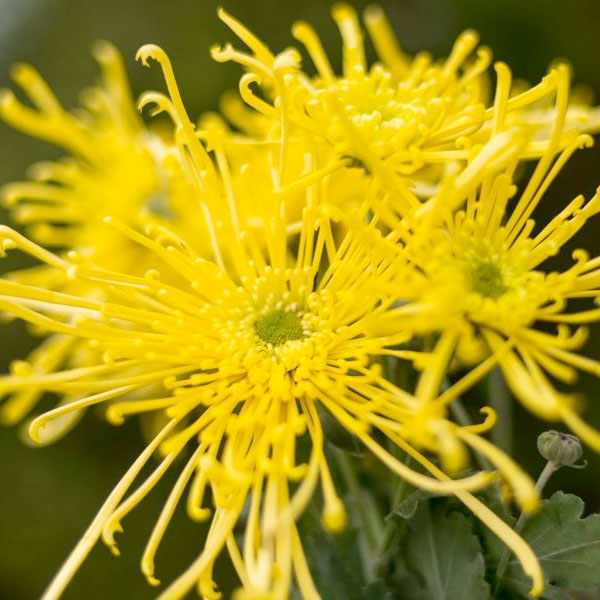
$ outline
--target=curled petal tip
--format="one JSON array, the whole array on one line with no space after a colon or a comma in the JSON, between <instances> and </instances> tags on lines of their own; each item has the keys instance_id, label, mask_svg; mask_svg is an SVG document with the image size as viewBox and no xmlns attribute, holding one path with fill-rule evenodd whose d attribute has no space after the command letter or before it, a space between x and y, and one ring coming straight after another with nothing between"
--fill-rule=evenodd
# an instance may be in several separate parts
<instances>
[{"instance_id":1,"label":"curled petal tip","mask_svg":"<svg viewBox=\"0 0 600 600\"><path fill-rule=\"evenodd\" d=\"M136 103L138 111L142 112L145 108L151 104L157 105L155 95L151 92L145 92L140 95Z\"/></svg>"},{"instance_id":2,"label":"curled petal tip","mask_svg":"<svg viewBox=\"0 0 600 600\"><path fill-rule=\"evenodd\" d=\"M123 533L123 528L119 522L109 523L104 527L102 534L102 539L104 543L110 550L114 556L120 556L120 551L117 544L115 540L115 533Z\"/></svg>"},{"instance_id":3,"label":"curled petal tip","mask_svg":"<svg viewBox=\"0 0 600 600\"><path fill-rule=\"evenodd\" d=\"M199 507L193 506L195 507L188 507L188 515L190 519L196 522L204 522L208 520L212 514L212 510L209 508L205 508Z\"/></svg>"},{"instance_id":4,"label":"curled petal tip","mask_svg":"<svg viewBox=\"0 0 600 600\"><path fill-rule=\"evenodd\" d=\"M245 73L240 79L240 86L249 87L253 83L260 85L262 81L259 75L255 73Z\"/></svg>"},{"instance_id":5,"label":"curled petal tip","mask_svg":"<svg viewBox=\"0 0 600 600\"><path fill-rule=\"evenodd\" d=\"M172 115L173 111L171 102L165 95L158 92L148 91L141 94L136 104L137 108L140 112L150 105L154 105L149 110L151 116L155 116L164 112L166 112Z\"/></svg>"},{"instance_id":6,"label":"curled petal tip","mask_svg":"<svg viewBox=\"0 0 600 600\"><path fill-rule=\"evenodd\" d=\"M124 424L125 420L121 412L114 407L110 406L105 413L105 417L108 422L112 425L118 426Z\"/></svg>"},{"instance_id":7,"label":"curled petal tip","mask_svg":"<svg viewBox=\"0 0 600 600\"><path fill-rule=\"evenodd\" d=\"M156 586L160 585L161 581L154 576L154 563L144 558L142 562L141 569L148 583L152 586Z\"/></svg>"},{"instance_id":8,"label":"curled petal tip","mask_svg":"<svg viewBox=\"0 0 600 600\"><path fill-rule=\"evenodd\" d=\"M594 140L592 136L588 134L583 134L578 137L578 144L580 149L586 148L590 148L594 146Z\"/></svg>"},{"instance_id":9,"label":"curled petal tip","mask_svg":"<svg viewBox=\"0 0 600 600\"><path fill-rule=\"evenodd\" d=\"M161 63L161 59L165 54L163 49L157 45L153 44L146 44L141 46L136 53L135 59L141 62L144 67L149 67L149 59L153 59Z\"/></svg>"},{"instance_id":10,"label":"curled petal tip","mask_svg":"<svg viewBox=\"0 0 600 600\"><path fill-rule=\"evenodd\" d=\"M227 43L222 46L218 44L211 46L209 50L211 58L218 62L225 62L229 60L233 51L233 46L229 43Z\"/></svg>"},{"instance_id":11,"label":"curled petal tip","mask_svg":"<svg viewBox=\"0 0 600 600\"><path fill-rule=\"evenodd\" d=\"M42 440L39 434L40 430L44 427L45 421L40 417L39 417L32 420L27 430L27 434L31 441L35 444L42 445Z\"/></svg>"},{"instance_id":12,"label":"curled petal tip","mask_svg":"<svg viewBox=\"0 0 600 600\"><path fill-rule=\"evenodd\" d=\"M161 581L155 577L146 575L146 579L147 581L150 585L155 587L160 585Z\"/></svg>"}]
</instances>

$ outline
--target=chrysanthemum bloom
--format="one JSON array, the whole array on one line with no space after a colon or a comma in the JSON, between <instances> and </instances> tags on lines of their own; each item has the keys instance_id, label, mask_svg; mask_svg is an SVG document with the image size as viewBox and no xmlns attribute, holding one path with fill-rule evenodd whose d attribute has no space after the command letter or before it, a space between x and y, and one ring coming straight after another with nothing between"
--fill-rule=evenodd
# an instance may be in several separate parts
<instances>
[{"instance_id":1,"label":"chrysanthemum bloom","mask_svg":"<svg viewBox=\"0 0 600 600\"><path fill-rule=\"evenodd\" d=\"M405 292L406 304L396 310L397 327L402 330L412 327L421 333L438 331L439 337L415 394L422 400L435 397L454 357L463 365L476 363L484 359L497 361L512 392L532 412L545 420L564 422L585 442L600 452L600 434L579 418L576 396L556 390L548 376L567 384L573 383L579 370L600 375L600 362L573 353L585 343L586 329L574 326L600 321L600 311L596 306L600 291L599 258L590 259L582 249L573 253L574 265L563 272L551 271L546 265L600 208L600 195L596 195L586 203L581 195L563 207L546 225L538 226L533 216L548 187L576 148L591 142L588 136L573 131L565 138L566 148L557 158L546 152L516 200L517 186L513 180L515 162L493 176L484 177L469 195L456 195L456 187L450 184L426 208L440 219L439 225L412 230L398 228L388 249L401 253L401 261L410 260L421 275L421 281ZM449 390L438 401L448 402L456 390ZM551 137L560 136L560 122ZM476 368L471 377L478 377Z\"/></svg>"},{"instance_id":2,"label":"chrysanthemum bloom","mask_svg":"<svg viewBox=\"0 0 600 600\"><path fill-rule=\"evenodd\" d=\"M319 598L307 566L295 522L320 482L323 498L323 526L339 532L346 520L344 507L336 492L324 454L323 430L317 408L325 409L391 469L417 487L444 493L454 493L512 548L532 578L534 595L542 589L541 569L529 547L470 492L490 482L491 473L480 472L454 481L420 452L430 449L456 468L463 466L463 443L478 449L496 463L525 510L534 509L538 496L526 475L478 434L491 424L460 428L446 419L444 409L425 411L417 400L381 377L378 360L385 356L418 361L422 355L401 347L408 335L387 332L386 312L392 309L398 295L380 292L398 278L399 263L387 252L376 252L360 243L362 236L380 236L373 222L358 234L352 228L336 243L326 203L331 194L330 178L309 170L302 179L281 187L275 179L279 207L258 231L241 225L234 196L228 206L232 237L218 237L210 214L231 186L226 165L219 159L217 172L186 114L166 54L156 46L144 46L138 54L145 64L150 57L161 63L172 98L152 96L175 119L177 144L195 180L213 242L214 261L200 257L180 236L142 234L112 218L108 221L124 236L153 252L157 267L140 277L105 269L82 257L59 258L6 228L1 231L4 249L17 247L77 280L94 281L109 297L105 302L0 280L0 308L30 322L92 342L102 353L103 361L92 367L0 382L10 387L34 385L53 390L85 390L94 394L35 419L30 430L34 439L46 424L72 410L113 399L156 381L169 391L161 397L119 401L109 407L109 418L120 423L126 415L163 410L168 422L116 486L91 525L46 592L44 599L57 598L100 535L116 551L114 537L123 518L148 494L177 457L189 448L191 452L155 526L142 558L142 571L155 585L154 556L177 504L189 482L188 513L197 520L213 517L202 553L160 597L181 598L195 585L206 598L219 598L212 577L212 565L225 546L243 586L239 597L288 599L293 574L303 598ZM284 197L305 188L306 202L298 235L287 233ZM375 429L416 459L434 477L409 469L380 445L372 434ZM160 449L163 459L151 475L123 500L148 459ZM295 446L299 436L308 436L312 448L307 462L299 464ZM247 509L241 550L233 530L245 505ZM55 316L57 312L73 316L68 325ZM207 489L211 494L214 512L204 503ZM307 150L306 164L313 165L315 157Z\"/></svg>"},{"instance_id":3,"label":"chrysanthemum bloom","mask_svg":"<svg viewBox=\"0 0 600 600\"><path fill-rule=\"evenodd\" d=\"M14 65L11 76L33 102L33 108L22 104L10 90L2 90L0 97L0 117L14 128L65 149L69 155L59 161L39 163L31 168L31 181L7 184L3 189L3 199L14 221L25 226L30 237L44 246L77 250L93 257L95 261L107 266L117 265L122 270L136 270L139 250L128 243L124 248L118 248L119 235L109 239L101 221L106 214L113 214L128 223L137 223L142 215L169 214L173 209L167 157L170 147L145 126L136 110L121 57L110 43L103 41L95 43L93 53L102 69L102 80L99 86L86 89L81 95L82 105L77 111L67 112L60 104L48 86L32 66L22 64ZM39 275L31 274L34 282Z\"/></svg>"},{"instance_id":4,"label":"chrysanthemum bloom","mask_svg":"<svg viewBox=\"0 0 600 600\"><path fill-rule=\"evenodd\" d=\"M263 129L279 131L293 140L307 133L331 148L336 156L349 156L388 186L400 186L397 175L416 188L422 194L429 195L442 171L438 168L452 160L467 160L475 149L493 135L495 115L488 92L488 68L491 62L491 51L485 47L477 48L478 35L468 30L459 37L447 59L437 62L427 53L419 53L413 58L402 51L382 10L372 6L365 12L365 22L380 60L369 68L366 62L361 29L356 13L350 6L335 4L332 13L343 39L343 76L335 75L317 35L308 23L300 22L294 25L293 34L306 48L318 72L314 78L300 70L300 54L294 47L275 54L253 34L223 10L218 15L252 51L248 53L234 49L230 44L212 49L215 60L239 62L249 72L240 80L240 93L247 103L264 117ZM539 157L547 147L555 112L550 100L569 82L554 67L539 84L513 96L505 107L507 124L525 132L530 139L522 158ZM567 112L566 129L576 128L583 132L596 131L600 126L600 112L595 108L571 106ZM495 94L507 95L511 92L510 77L500 72ZM260 84L264 95L260 98L252 93L251 84ZM559 150L567 142L560 139ZM258 127L261 119L251 121Z\"/></svg>"},{"instance_id":5,"label":"chrysanthemum bloom","mask_svg":"<svg viewBox=\"0 0 600 600\"><path fill-rule=\"evenodd\" d=\"M39 163L32 167L30 181L7 184L1 192L14 221L25 226L29 237L47 247L60 248L64 253L75 250L93 258L96 263L125 272L144 273L145 251L108 230L101 221L106 214L113 214L129 224L166 221L177 227L179 214L184 210L189 217L190 191L176 156L160 138L145 127L135 108L120 55L109 42L98 42L94 47L94 55L102 69L102 83L82 93L82 108L73 113L65 111L42 78L31 66L20 64L13 67L12 76L33 103L33 108L20 103L10 90L2 91L0 97L0 118L21 131L65 149L70 155L58 161ZM16 361L11 368L18 377L30 372L48 373L68 363L73 367L86 364L91 359L89 349L74 345L72 337L55 334L46 338L25 361ZM93 284L72 283L60 270L46 266L11 272L11 279L53 289L95 295L99 292ZM40 390L31 389L11 396L0 406L0 420L5 424L13 424L21 420L36 404L40 396ZM64 432L75 420L75 415L70 424L68 419L51 434L47 430L48 440Z\"/></svg>"}]
</instances>

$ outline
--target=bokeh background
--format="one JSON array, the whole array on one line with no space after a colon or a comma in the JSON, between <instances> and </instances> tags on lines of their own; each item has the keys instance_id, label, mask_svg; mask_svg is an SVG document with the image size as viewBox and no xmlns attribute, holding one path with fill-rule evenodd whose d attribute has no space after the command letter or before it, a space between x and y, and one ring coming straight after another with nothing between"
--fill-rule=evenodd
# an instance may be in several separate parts
<instances>
[{"instance_id":1,"label":"bokeh background","mask_svg":"<svg viewBox=\"0 0 600 600\"><path fill-rule=\"evenodd\" d=\"M208 51L210 45L235 38L216 17L217 4L212 0L0 0L0 86L10 86L9 67L18 60L32 63L42 72L66 107L76 106L78 91L95 80L97 69L88 51L93 40L104 37L116 43L124 54L135 94L163 85L157 68L144 69L132 59L138 46L149 41L162 45L171 57L190 114L215 109L222 91L235 86L240 73L236 65L212 63ZM0 430L0 599L23 600L38 598L48 580L88 524L106 495L143 446L143 437L135 421L118 428L104 424L93 412L87 413L84 424L52 447L37 450L21 443L18 430ZM411 52L426 49L440 56L447 54L456 35L469 26L476 29L497 58L508 62L516 76L535 82L555 58L569 58L577 82L585 82L600 97L600 3L596 0L572 0L568 2L543 2L526 0L382 0L404 48ZM119 537L122 557L115 560L103 545L98 545L69 588L65 599L141 599L154 597L156 591L148 587L138 567L139 556L173 479L167 477L153 494L124 522L125 534ZM294 42L289 32L293 21L302 18L315 24L335 65L340 63L340 43L326 0L281 1L253 0L228 0L223 5L277 50ZM577 154L547 194L539 218L553 213L579 192L589 197L600 182L600 147ZM0 123L0 184L24 177L27 166L38 160L57 157L60 151L15 132ZM199 550L203 534L202 527L191 523L180 510L157 557L157 573L168 582ZM600 510L600 460L587 451L588 471L564 470L553 479L547 491L559 488L580 494L586 501L587 511ZM542 426L517 408L515 413L514 454L535 477L543 465L534 441ZM23 355L34 343L17 323L0 328L0 367L4 373L9 360ZM576 389L587 397L589 419L600 427L600 381L583 375ZM599 219L590 223L577 240L577 246L600 253ZM592 330L586 351L600 360L600 326ZM218 565L226 598L234 581L227 564ZM357 8L363 9L367 2L356 1ZM4 262L3 269L16 263Z\"/></svg>"}]
</instances>

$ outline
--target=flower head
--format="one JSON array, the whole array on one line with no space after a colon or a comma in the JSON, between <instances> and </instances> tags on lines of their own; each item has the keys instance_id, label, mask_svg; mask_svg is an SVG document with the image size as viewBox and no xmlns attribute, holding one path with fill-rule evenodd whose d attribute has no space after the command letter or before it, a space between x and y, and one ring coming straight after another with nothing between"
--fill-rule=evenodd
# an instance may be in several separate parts
<instances>
[{"instance_id":1,"label":"flower head","mask_svg":"<svg viewBox=\"0 0 600 600\"><path fill-rule=\"evenodd\" d=\"M551 132L556 119L562 120L566 130L595 131L600 127L599 110L580 106L553 106L551 100L568 92L568 79L559 71L567 69L564 65L551 69L538 85L513 95L510 70L502 63L496 63L497 81L495 97L512 97L504 106L505 114L498 114L488 96L488 71L493 57L487 47L477 47L479 35L470 30L460 35L446 60L436 61L425 51L412 58L401 49L382 10L374 5L365 11L365 24L380 59L369 68L366 60L360 24L354 9L340 2L331 10L343 41L343 75L335 73L316 33L308 23L298 21L291 32L305 47L318 71L312 78L300 69L300 54L294 47L275 54L253 34L222 9L218 14L249 48L249 53L236 50L230 44L212 49L215 60L239 62L249 72L240 79L240 92L246 102L264 117L262 137L284 128L291 141L309 133L315 141L322 141L337 157L350 157L349 166L361 166L388 186L398 176L425 196L430 194L443 170L439 167L453 160L466 161L497 133L497 120L501 120L528 137L522 159L539 157L552 146L558 152L566 143L560 138L552 141ZM252 93L251 84L259 84L270 103Z\"/></svg>"},{"instance_id":2,"label":"flower head","mask_svg":"<svg viewBox=\"0 0 600 600\"><path fill-rule=\"evenodd\" d=\"M463 365L477 365L471 376L471 382L483 374L482 361L499 365L512 392L530 410L542 419L565 422L585 442L600 450L600 435L579 418L575 396L557 390L547 375L567 384L573 383L579 370L600 375L600 364L574 353L586 340L584 324L599 321L600 312L595 305L584 307L583 302L595 302L600 293L596 258L590 259L582 249L573 252L574 266L562 272L548 270L547 264L600 209L598 192L586 203L581 195L565 206L544 226L537 226L533 216L547 189L575 149L590 142L589 138L572 131L570 143L561 154L554 158L546 152L520 194L515 198L518 187L513 180L514 162L493 175L481 177L469 194L456 195L456 186L450 185L430 206L440 219L413 231L398 231L396 248L403 260L410 260L421 275L421 283L415 283L405 296L407 304L398 310L399 321L396 326L404 329L411 326L422 333L438 331L439 337L431 362L421 378L417 393L421 398L434 397L454 357ZM452 388L442 393L443 401L449 401L457 390ZM557 327L548 332L548 325ZM401 280L398 285L406 290Z\"/></svg>"},{"instance_id":3,"label":"flower head","mask_svg":"<svg viewBox=\"0 0 600 600\"><path fill-rule=\"evenodd\" d=\"M146 45L138 52L143 64L154 58L162 67L171 98L155 96L151 98L175 120L176 143L197 190L212 245L212 258L201 256L184 238L150 226L144 234L114 218L107 221L117 232L152 252L156 265L141 277L102 267L83 255L58 258L5 227L2 231L3 248L19 248L65 272L73 281L94 281L106 294L105 302L1 280L0 308L30 322L86 341L98 350L98 364L48 375L0 380L0 386L85 391L93 394L44 414L33 422L30 431L34 439L49 421L77 409L113 399L155 383L164 386L162 396L114 401L108 409L109 420L120 422L128 415L162 410L169 420L115 488L86 533L52 583L45 597L57 598L100 535L116 551L114 536L123 518L150 492L162 475L187 448L188 458L150 537L142 559L142 570L154 585L154 557L174 510L189 482L188 513L197 520L213 519L202 551L188 569L165 590L163 598L181 598L196 584L204 597L219 598L211 572L216 557L226 546L247 597L288 598L293 573L302 596L317 598L295 522L320 483L323 497L323 525L333 532L344 528L345 508L336 491L324 452L324 435L317 407L327 411L392 470L420 489L455 494L516 552L539 593L542 575L533 553L515 533L469 492L488 484L494 475L483 471L455 480L431 462L422 451L439 454L447 470L455 474L465 466L467 445L487 455L514 489L520 504L531 511L538 497L526 474L477 434L494 424L492 416L478 426L459 427L447 420L443 403L425 406L411 394L391 384L381 375L380 358L388 356L418 362L423 356L402 346L411 336L400 330L390 334L388 316L398 297L393 286L402 265L388 252L375 251L362 240L380 236L375 220L364 225L368 202L359 207L356 222L363 222L362 228L349 227L336 239L327 198L332 193L330 173L314 169L315 157L309 148L304 156L309 171L299 180L274 181L275 210L254 229L239 219L228 169L217 153L216 169L183 107L170 62L161 48ZM285 198L290 191L304 190L305 203L299 228L286 228ZM408 468L378 443L374 429L411 456L430 474ZM163 462L125 499L126 494L152 454L160 450ZM227 225L235 235L220 238L212 216L227 197ZM299 460L296 444L303 435L312 446L307 462ZM241 550L233 531L246 505L247 509ZM57 312L71 315L69 323L55 317ZM208 488L214 509L204 499Z\"/></svg>"},{"instance_id":4,"label":"flower head","mask_svg":"<svg viewBox=\"0 0 600 600\"><path fill-rule=\"evenodd\" d=\"M50 89L33 67L23 64L14 65L12 72L13 78L33 102L34 108L22 104L11 91L4 90L0 99L0 116L10 125L30 135L64 148L70 155L58 161L36 164L31 168L31 181L7 184L3 190L3 198L15 222L26 226L30 237L45 246L76 250L94 256L95 261L108 266L116 264L121 268L134 271L139 258L132 247L118 248L118 236L110 237L100 221L109 213L130 224L138 224L143 217L162 216L174 211L172 194L183 191L183 183L173 181L176 157L169 158L169 146L156 134L145 127L135 109L122 60L118 52L110 43L102 41L94 45L94 55L102 69L102 80L99 86L86 89L82 95L82 108L75 112L67 112L60 104Z\"/></svg>"},{"instance_id":5,"label":"flower head","mask_svg":"<svg viewBox=\"0 0 600 600\"><path fill-rule=\"evenodd\" d=\"M63 252L76 251L92 258L96 263L128 272L142 273L146 268L144 250L103 226L102 217L111 214L132 225L153 222L167 221L176 226L177 213L190 204L189 191L176 155L170 151L168 143L145 127L135 109L122 59L114 46L102 40L94 45L93 52L102 70L102 80L98 86L86 89L82 94L82 106L78 111L67 112L35 69L25 64L14 65L12 77L32 101L33 108L21 103L10 90L3 90L0 97L0 117L18 130L63 148L69 155L59 160L34 164L30 170L30 181L8 183L2 190L2 197L13 221L25 227L32 240ZM73 367L83 366L93 359L88 349L83 348L67 336L52 333L33 351L26 361L14 361L12 369L16 376L28 373L49 373L66 365ZM95 285L70 282L62 270L47 265L11 272L10 277L15 281L98 297L99 291ZM0 407L0 420L7 425L21 420L37 403L42 393L39 389L12 394ZM74 416L46 432L49 442L65 432L77 421Z\"/></svg>"}]
</instances>

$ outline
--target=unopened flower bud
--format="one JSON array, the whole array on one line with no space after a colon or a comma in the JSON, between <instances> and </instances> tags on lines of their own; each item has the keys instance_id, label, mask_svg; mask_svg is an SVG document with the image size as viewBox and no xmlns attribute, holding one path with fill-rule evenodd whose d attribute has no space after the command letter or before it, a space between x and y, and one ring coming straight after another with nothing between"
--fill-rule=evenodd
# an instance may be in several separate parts
<instances>
[{"instance_id":1,"label":"unopened flower bud","mask_svg":"<svg viewBox=\"0 0 600 600\"><path fill-rule=\"evenodd\" d=\"M582 449L580 441L576 436L552 430L543 433L538 436L537 445L539 452L545 459L554 463L558 466L568 466L572 465L578 461L582 454Z\"/></svg>"}]
</instances>

